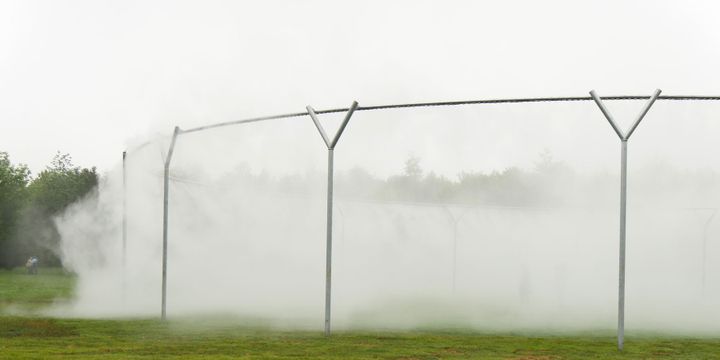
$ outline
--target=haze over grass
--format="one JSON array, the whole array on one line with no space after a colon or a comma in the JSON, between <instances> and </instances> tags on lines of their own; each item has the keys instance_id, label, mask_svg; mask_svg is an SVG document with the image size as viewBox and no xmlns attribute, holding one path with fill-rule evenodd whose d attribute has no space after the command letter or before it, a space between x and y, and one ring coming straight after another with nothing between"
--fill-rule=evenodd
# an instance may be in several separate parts
<instances>
[{"instance_id":1,"label":"haze over grass","mask_svg":"<svg viewBox=\"0 0 720 360\"><path fill-rule=\"evenodd\" d=\"M480 329L613 329L616 322L619 141L593 104L570 104L557 108L541 104L534 106L411 110L361 114L352 119L336 151L337 177L334 222L333 323L336 328L409 328L432 325ZM325 256L325 149L310 119L294 119L180 136L171 167L168 285L168 313L172 316L225 313L272 319L277 325L313 329L322 324ZM630 143L627 320L628 332L645 329L669 332L718 334L720 289L717 235L720 222L708 221L720 201L716 162L693 154L715 146L710 118L700 108L659 103L648 115ZM121 179L119 171L107 175L96 198L78 204L59 218L65 263L79 274L77 300L72 306L57 308L55 313L76 316L150 316L159 313L162 215L162 160L168 148L164 138L128 155L128 261L123 273L121 250ZM678 114L699 124L670 147L662 145L678 135L680 125L670 120ZM631 117L641 103L611 103L617 116ZM422 173L416 176L403 169L412 154L419 158ZM330 129L341 117L322 117ZM542 153L551 155L550 166L543 167Z\"/></svg>"}]
</instances>

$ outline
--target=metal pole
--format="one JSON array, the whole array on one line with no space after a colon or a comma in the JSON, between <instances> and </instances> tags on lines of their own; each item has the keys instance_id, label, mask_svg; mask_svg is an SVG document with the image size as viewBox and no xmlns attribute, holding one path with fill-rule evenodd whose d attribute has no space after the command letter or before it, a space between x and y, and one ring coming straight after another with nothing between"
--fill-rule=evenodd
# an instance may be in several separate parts
<instances>
[{"instance_id":1,"label":"metal pole","mask_svg":"<svg viewBox=\"0 0 720 360\"><path fill-rule=\"evenodd\" d=\"M660 94L661 90L657 89L642 109L635 121L630 127L627 132L623 132L619 127L609 111L594 90L590 91L591 96L618 136L621 141L621 174L620 219L619 270L618 297L618 320L617 337L618 350L622 351L624 346L625 291L626 237L626 213L627 191L627 143L630 137L649 110Z\"/></svg>"},{"instance_id":2,"label":"metal pole","mask_svg":"<svg viewBox=\"0 0 720 360\"><path fill-rule=\"evenodd\" d=\"M126 170L126 158L127 152L123 150L122 157L122 270L122 295L125 299L126 275L126 259L127 237L127 193Z\"/></svg>"},{"instance_id":3,"label":"metal pole","mask_svg":"<svg viewBox=\"0 0 720 360\"><path fill-rule=\"evenodd\" d=\"M626 213L627 191L627 139L621 140L621 185L620 218L620 225L619 264L619 276L618 299L618 349L622 351L624 344L624 324L625 302L625 275L626 253Z\"/></svg>"},{"instance_id":4,"label":"metal pole","mask_svg":"<svg viewBox=\"0 0 720 360\"><path fill-rule=\"evenodd\" d=\"M332 219L333 197L334 150L353 113L358 108L358 103L354 101L348 111L344 119L332 140L327 135L314 110L310 105L306 107L309 114L328 149L328 170L327 193L326 238L326 272L325 303L325 311L324 330L325 336L329 336L331 332L331 302L332 268Z\"/></svg>"},{"instance_id":5,"label":"metal pole","mask_svg":"<svg viewBox=\"0 0 720 360\"><path fill-rule=\"evenodd\" d=\"M704 296L706 287L707 259L707 241L708 229L715 215L716 211L714 208L712 213L704 225L703 231L702 254L702 279L701 277L702 285L701 283L702 289L702 293Z\"/></svg>"},{"instance_id":6,"label":"metal pole","mask_svg":"<svg viewBox=\"0 0 720 360\"><path fill-rule=\"evenodd\" d=\"M333 193L334 149L328 149L328 165L327 200L326 247L326 275L325 298L325 325L324 329L326 337L330 335L331 313L331 299L332 255L332 225Z\"/></svg>"},{"instance_id":7,"label":"metal pole","mask_svg":"<svg viewBox=\"0 0 720 360\"><path fill-rule=\"evenodd\" d=\"M456 283L457 261L457 226L458 222L456 220L453 227L454 231L453 242L453 280L452 285L453 293L457 292L456 291Z\"/></svg>"},{"instance_id":8,"label":"metal pole","mask_svg":"<svg viewBox=\"0 0 720 360\"><path fill-rule=\"evenodd\" d=\"M452 272L452 290L454 294L456 290L456 284L457 262L457 238L458 233L457 228L460 221L466 213L466 210L460 213L459 217L456 218L452 212L444 205L443 208L449 216L453 224L453 249Z\"/></svg>"},{"instance_id":9,"label":"metal pole","mask_svg":"<svg viewBox=\"0 0 720 360\"><path fill-rule=\"evenodd\" d=\"M164 186L163 209L163 237L162 272L162 294L161 317L162 321L166 319L167 289L167 257L168 235L169 182L169 170L173 152L177 137L180 132L180 128L176 126L173 134L167 156L164 165Z\"/></svg>"}]
</instances>

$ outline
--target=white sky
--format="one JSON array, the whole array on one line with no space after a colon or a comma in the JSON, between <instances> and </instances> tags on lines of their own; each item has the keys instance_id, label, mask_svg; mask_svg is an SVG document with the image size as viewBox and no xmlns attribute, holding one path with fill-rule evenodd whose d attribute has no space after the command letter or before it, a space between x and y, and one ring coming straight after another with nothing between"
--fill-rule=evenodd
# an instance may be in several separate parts
<instances>
[{"instance_id":1,"label":"white sky","mask_svg":"<svg viewBox=\"0 0 720 360\"><path fill-rule=\"evenodd\" d=\"M302 111L307 103L319 108L344 107L356 98L362 105L443 100L537 96L585 96L593 88L604 94L649 94L658 87L666 94L719 94L720 74L720 3L711 1L308 1L0 1L0 150L9 152L13 161L27 163L34 172L41 170L58 150L71 153L77 164L107 169L117 164L125 146L153 134L171 132L174 125L185 127L261 115Z\"/></svg>"}]
</instances>

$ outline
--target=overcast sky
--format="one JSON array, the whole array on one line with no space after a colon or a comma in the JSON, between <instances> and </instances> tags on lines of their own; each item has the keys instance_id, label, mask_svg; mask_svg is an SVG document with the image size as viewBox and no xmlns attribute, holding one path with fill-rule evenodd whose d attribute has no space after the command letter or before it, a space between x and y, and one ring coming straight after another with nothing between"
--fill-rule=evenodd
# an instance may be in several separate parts
<instances>
[{"instance_id":1,"label":"overcast sky","mask_svg":"<svg viewBox=\"0 0 720 360\"><path fill-rule=\"evenodd\" d=\"M9 152L13 161L27 163L34 172L41 170L58 150L71 153L77 164L106 170L117 164L125 146L151 135L171 133L173 125L184 127L269 114L303 111L308 103L318 108L347 106L354 99L365 105L403 102L537 96L585 96L593 88L604 94L649 94L658 87L666 94L720 94L720 20L720 3L712 1L304 1L0 1L0 150Z\"/></svg>"}]
</instances>

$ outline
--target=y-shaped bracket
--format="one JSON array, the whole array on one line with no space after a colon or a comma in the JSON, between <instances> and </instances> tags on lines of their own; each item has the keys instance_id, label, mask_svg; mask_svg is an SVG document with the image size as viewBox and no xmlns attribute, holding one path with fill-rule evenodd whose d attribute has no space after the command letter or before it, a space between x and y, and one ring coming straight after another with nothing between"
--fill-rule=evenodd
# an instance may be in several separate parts
<instances>
[{"instance_id":1,"label":"y-shaped bracket","mask_svg":"<svg viewBox=\"0 0 720 360\"><path fill-rule=\"evenodd\" d=\"M309 114L320 134L323 140L327 146L329 150L333 150L339 140L355 110L357 109L358 105L357 101L353 101L344 119L332 140L329 139L322 125L319 120L315 111L309 104L306 108Z\"/></svg>"},{"instance_id":2,"label":"y-shaped bracket","mask_svg":"<svg viewBox=\"0 0 720 360\"><path fill-rule=\"evenodd\" d=\"M620 235L619 264L619 281L618 304L618 327L617 331L618 341L618 349L623 351L624 339L625 275L626 223L627 178L627 143L630 137L649 110L660 94L661 90L657 89L643 108L633 124L630 127L627 132L623 132L618 126L609 111L597 95L593 89L590 94L620 139L621 141L621 192L620 215Z\"/></svg>"},{"instance_id":3,"label":"y-shaped bracket","mask_svg":"<svg viewBox=\"0 0 720 360\"><path fill-rule=\"evenodd\" d=\"M331 297L332 250L332 220L333 198L333 168L334 162L333 153L334 149L354 112L358 108L358 104L355 100L350 107L344 119L332 140L329 139L318 119L315 110L310 106L306 107L308 114L312 119L328 149L328 160L327 217L326 240L326 277L325 300L325 335L329 337L330 333Z\"/></svg>"},{"instance_id":4,"label":"y-shaped bracket","mask_svg":"<svg viewBox=\"0 0 720 360\"><path fill-rule=\"evenodd\" d=\"M594 90L590 90L590 94L616 133L622 141L628 141L630 137L661 93L661 89L657 89L645 105L636 119L626 133L622 131L614 120L608 109L605 106L601 99Z\"/></svg>"}]
</instances>

